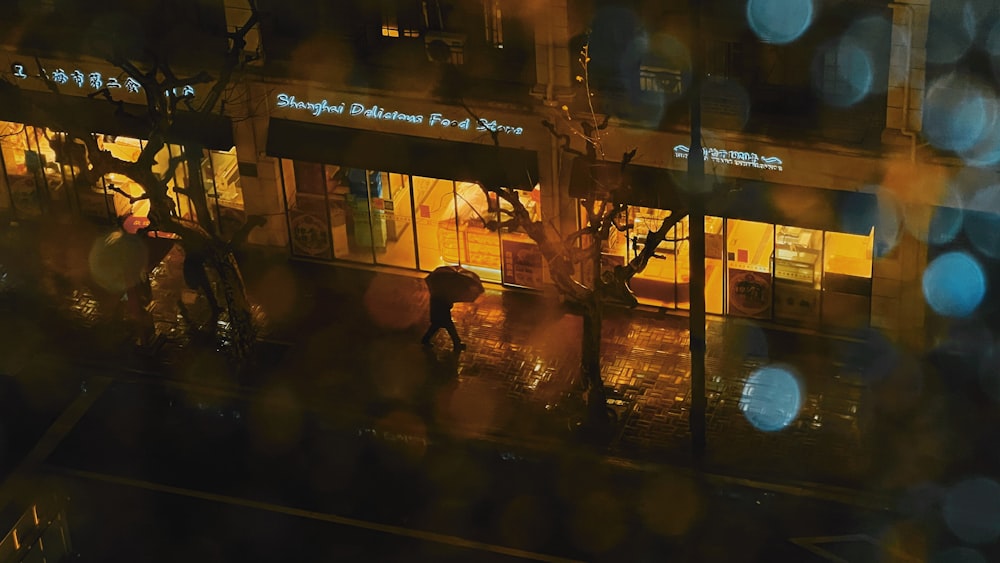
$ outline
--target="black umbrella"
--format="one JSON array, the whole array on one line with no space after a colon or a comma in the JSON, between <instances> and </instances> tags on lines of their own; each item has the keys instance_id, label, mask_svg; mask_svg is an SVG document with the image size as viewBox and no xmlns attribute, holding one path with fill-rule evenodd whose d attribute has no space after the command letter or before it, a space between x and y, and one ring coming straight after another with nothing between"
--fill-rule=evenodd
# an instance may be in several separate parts
<instances>
[{"instance_id":1,"label":"black umbrella","mask_svg":"<svg viewBox=\"0 0 1000 563\"><path fill-rule=\"evenodd\" d=\"M424 278L432 297L446 300L452 302L473 302L485 291L478 274L457 266L440 266L433 271Z\"/></svg>"}]
</instances>

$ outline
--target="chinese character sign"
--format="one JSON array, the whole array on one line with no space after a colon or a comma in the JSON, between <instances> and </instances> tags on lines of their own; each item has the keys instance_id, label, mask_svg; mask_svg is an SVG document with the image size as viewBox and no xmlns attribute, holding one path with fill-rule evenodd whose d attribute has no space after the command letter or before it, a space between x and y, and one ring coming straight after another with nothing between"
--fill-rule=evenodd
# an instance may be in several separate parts
<instances>
[{"instance_id":1,"label":"chinese character sign","mask_svg":"<svg viewBox=\"0 0 1000 563\"><path fill-rule=\"evenodd\" d=\"M34 78L42 80L46 79L57 85L73 87L91 92L105 89L122 89L129 94L139 94L143 90L140 82L130 76L106 76L101 72L87 69L58 67L50 72L44 69L36 74L30 73L26 64L18 62L13 62L10 67L12 76L19 80L26 80ZM184 97L194 97L196 93L194 85L186 85L172 91L172 95L180 95Z\"/></svg>"}]
</instances>

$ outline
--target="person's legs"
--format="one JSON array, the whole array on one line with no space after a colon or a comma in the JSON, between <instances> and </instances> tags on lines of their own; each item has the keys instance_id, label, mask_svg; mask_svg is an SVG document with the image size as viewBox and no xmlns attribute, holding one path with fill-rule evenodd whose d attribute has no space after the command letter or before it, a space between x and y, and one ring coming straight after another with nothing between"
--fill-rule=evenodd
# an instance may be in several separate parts
<instances>
[{"instance_id":1,"label":"person's legs","mask_svg":"<svg viewBox=\"0 0 1000 563\"><path fill-rule=\"evenodd\" d=\"M434 334L442 327L436 323L432 323L423 336L420 342L424 345L429 345Z\"/></svg>"},{"instance_id":2,"label":"person's legs","mask_svg":"<svg viewBox=\"0 0 1000 563\"><path fill-rule=\"evenodd\" d=\"M444 327L450 336L453 342L453 348L457 351L465 349L465 344L461 340L458 334L456 326L453 321L448 320L450 321L444 325Z\"/></svg>"}]
</instances>

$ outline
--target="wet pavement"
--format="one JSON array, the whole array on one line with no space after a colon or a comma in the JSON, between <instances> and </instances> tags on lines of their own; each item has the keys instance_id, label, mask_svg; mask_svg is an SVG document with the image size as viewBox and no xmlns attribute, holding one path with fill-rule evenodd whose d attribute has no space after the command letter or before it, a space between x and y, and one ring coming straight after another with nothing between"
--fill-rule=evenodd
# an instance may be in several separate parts
<instances>
[{"instance_id":1,"label":"wet pavement","mask_svg":"<svg viewBox=\"0 0 1000 563\"><path fill-rule=\"evenodd\" d=\"M418 273L367 269L290 260L274 250L251 248L240 259L252 300L270 363L255 384L285 390L337 409L358 409L377 417L416 417L439 432L537 444L543 448L566 439L566 397L574 395L580 355L581 320L565 311L551 294L489 287L476 303L455 305L454 318L469 349L458 356L452 354L446 334L439 333L430 352L417 342L427 323L427 293ZM766 480L801 481L861 488L877 487L883 473L871 429L871 389L862 376L868 343L801 332L740 319L709 318L707 330L708 452L705 467L710 471ZM640 461L690 463L688 421L691 396L687 317L669 311L610 309L605 317L602 362L610 405L618 415L615 436L605 454ZM40 283L38 287L58 289L57 307L83 328L120 338L120 346L93 351L95 357L114 349L117 367L176 374L208 384L239 384L213 372L213 360L185 355L188 342L178 303L183 301L196 319L208 317L204 301L184 285L181 273L182 252L175 246L150 273L157 338L148 346L137 348L129 342L135 334L115 327L114 302L80 283ZM775 363L786 364L797 374L803 400L800 413L786 429L764 433L749 424L739 405L747 377L757 368Z\"/></svg>"},{"instance_id":2,"label":"wet pavement","mask_svg":"<svg viewBox=\"0 0 1000 563\"><path fill-rule=\"evenodd\" d=\"M434 438L384 424L348 426L325 412L310 412L295 404L278 404L269 393L238 395L194 390L191 386L117 382L87 392L96 396L86 414L66 434L38 472L49 488L67 497L68 517L76 549L83 560L120 561L245 560L513 561L821 561L799 543L832 536L842 541L861 534L872 542L854 542L851 561L878 561L894 522L893 514L716 481L707 482L670 469L640 470L606 463L585 451L520 452L481 442Z\"/></svg>"}]
</instances>

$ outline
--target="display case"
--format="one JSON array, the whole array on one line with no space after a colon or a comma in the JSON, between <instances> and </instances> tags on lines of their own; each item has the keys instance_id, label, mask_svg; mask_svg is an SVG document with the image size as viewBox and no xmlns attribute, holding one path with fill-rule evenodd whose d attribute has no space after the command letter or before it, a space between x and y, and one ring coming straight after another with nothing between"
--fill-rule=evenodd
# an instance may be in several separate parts
<instances>
[{"instance_id":1,"label":"display case","mask_svg":"<svg viewBox=\"0 0 1000 563\"><path fill-rule=\"evenodd\" d=\"M819 233L813 230L782 226L778 226L775 235L775 275L777 279L800 283L819 289L821 281L821 273L818 267L821 250Z\"/></svg>"}]
</instances>

